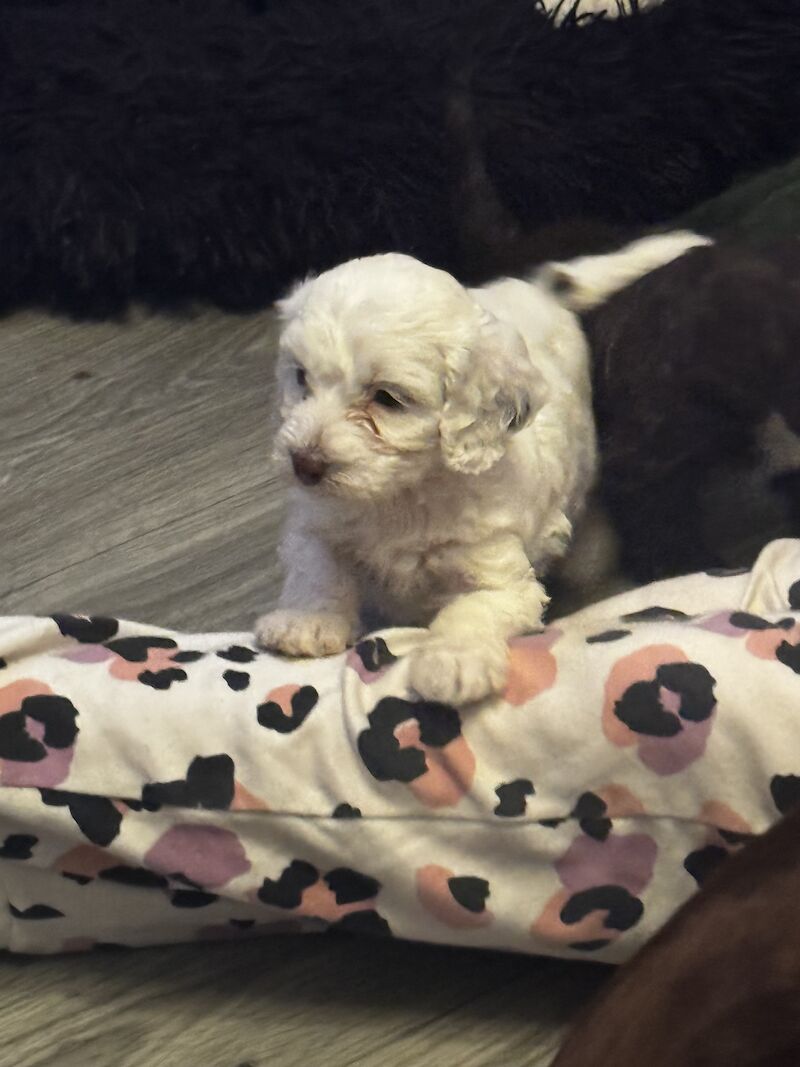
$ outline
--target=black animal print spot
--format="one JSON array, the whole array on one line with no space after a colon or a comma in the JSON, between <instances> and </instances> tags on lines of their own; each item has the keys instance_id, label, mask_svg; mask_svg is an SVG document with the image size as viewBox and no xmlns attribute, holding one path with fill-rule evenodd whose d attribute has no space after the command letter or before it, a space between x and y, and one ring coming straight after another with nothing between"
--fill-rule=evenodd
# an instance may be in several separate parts
<instances>
[{"instance_id":1,"label":"black animal print spot","mask_svg":"<svg viewBox=\"0 0 800 1067\"><path fill-rule=\"evenodd\" d=\"M617 718L635 732L658 737L672 737L681 732L682 727L679 718L671 712L666 711L661 704L658 683L639 681L631 685L625 692L620 700L616 702L614 711Z\"/></svg>"},{"instance_id":2,"label":"black animal print spot","mask_svg":"<svg viewBox=\"0 0 800 1067\"><path fill-rule=\"evenodd\" d=\"M392 937L392 932L388 923L377 911L370 909L364 909L349 913L337 921L330 924L327 932L339 932L361 936Z\"/></svg>"},{"instance_id":3,"label":"black animal print spot","mask_svg":"<svg viewBox=\"0 0 800 1067\"><path fill-rule=\"evenodd\" d=\"M303 892L308 888L316 884L319 879L319 872L312 864L300 860L294 860L282 872L277 880L265 878L257 894L258 898L262 903L285 909L294 909L300 905Z\"/></svg>"},{"instance_id":4,"label":"black animal print spot","mask_svg":"<svg viewBox=\"0 0 800 1067\"><path fill-rule=\"evenodd\" d=\"M770 792L776 808L783 816L800 803L800 776L791 775L775 775L770 782Z\"/></svg>"},{"instance_id":5,"label":"black animal print spot","mask_svg":"<svg viewBox=\"0 0 800 1067\"><path fill-rule=\"evenodd\" d=\"M788 601L791 609L793 610L800 611L800 579L791 585L788 592Z\"/></svg>"},{"instance_id":6,"label":"black animal print spot","mask_svg":"<svg viewBox=\"0 0 800 1067\"><path fill-rule=\"evenodd\" d=\"M414 715L418 722L420 739L421 743L427 746L442 748L461 735L461 721L459 713L452 707L434 702L419 701L407 706L415 708Z\"/></svg>"},{"instance_id":7,"label":"black animal print spot","mask_svg":"<svg viewBox=\"0 0 800 1067\"><path fill-rule=\"evenodd\" d=\"M179 682L187 680L187 674L183 669L177 668L165 668L155 672L148 670L144 671L138 675L138 679L141 683L159 691L163 691L169 689L173 682Z\"/></svg>"},{"instance_id":8,"label":"black animal print spot","mask_svg":"<svg viewBox=\"0 0 800 1067\"><path fill-rule=\"evenodd\" d=\"M598 841L605 841L612 831L613 827L612 821L607 818L592 819L590 818L584 818L578 822L584 834Z\"/></svg>"},{"instance_id":9,"label":"black animal print spot","mask_svg":"<svg viewBox=\"0 0 800 1067\"><path fill-rule=\"evenodd\" d=\"M751 613L740 611L735 611L729 616L729 620L732 625L740 629L755 631L763 631L779 629L791 629L795 624L793 619L788 618L773 622L768 621L757 615Z\"/></svg>"},{"instance_id":10,"label":"black animal print spot","mask_svg":"<svg viewBox=\"0 0 800 1067\"><path fill-rule=\"evenodd\" d=\"M368 900L376 896L380 889L380 884L376 879L347 868L337 868L325 875L324 880L334 894L337 904L341 905Z\"/></svg>"},{"instance_id":11,"label":"black animal print spot","mask_svg":"<svg viewBox=\"0 0 800 1067\"><path fill-rule=\"evenodd\" d=\"M62 877L75 882L77 884L83 886L92 882L93 878L89 876L81 875L66 871L61 872Z\"/></svg>"},{"instance_id":12,"label":"black animal print spot","mask_svg":"<svg viewBox=\"0 0 800 1067\"><path fill-rule=\"evenodd\" d=\"M49 748L64 749L73 744L78 733L76 722L78 711L66 697L52 695L35 695L24 698L21 709L24 714L44 725L43 741Z\"/></svg>"},{"instance_id":13,"label":"black animal print spot","mask_svg":"<svg viewBox=\"0 0 800 1067\"><path fill-rule=\"evenodd\" d=\"M166 888L167 880L162 876L148 869L140 867L132 867L124 865L119 865L101 870L98 876L101 880L109 881L132 887L160 889Z\"/></svg>"},{"instance_id":14,"label":"black animal print spot","mask_svg":"<svg viewBox=\"0 0 800 1067\"><path fill-rule=\"evenodd\" d=\"M121 814L108 798L43 788L40 792L41 798L46 805L55 807L66 806L77 826L88 840L102 847L109 845L118 835L122 819Z\"/></svg>"},{"instance_id":15,"label":"black animal print spot","mask_svg":"<svg viewBox=\"0 0 800 1067\"><path fill-rule=\"evenodd\" d=\"M452 707L438 703L421 701L411 702L395 697L384 697L368 716L369 727L358 736L358 749L362 760L373 777L380 781L394 780L407 783L422 775L427 769L424 751L412 746L403 748L393 733L400 724L413 718L418 722L421 743L434 747L442 747L461 735L461 721L458 712Z\"/></svg>"},{"instance_id":16,"label":"black animal print spot","mask_svg":"<svg viewBox=\"0 0 800 1067\"><path fill-rule=\"evenodd\" d=\"M22 762L37 762L45 758L48 748L66 749L73 743L78 733L76 722L78 711L68 699L53 695L35 695L24 698L19 709L0 716L0 758ZM27 733L26 718L31 718L44 726L43 741L32 737Z\"/></svg>"},{"instance_id":17,"label":"black animal print spot","mask_svg":"<svg viewBox=\"0 0 800 1067\"><path fill-rule=\"evenodd\" d=\"M627 636L631 635L632 631L625 629L612 629L587 637L586 644L604 643L617 641Z\"/></svg>"},{"instance_id":18,"label":"black animal print spot","mask_svg":"<svg viewBox=\"0 0 800 1067\"><path fill-rule=\"evenodd\" d=\"M392 664L397 661L397 657L390 651L383 638L378 637L364 640L355 646L354 651L358 655L365 670L372 672L377 672L384 667Z\"/></svg>"},{"instance_id":19,"label":"black animal print spot","mask_svg":"<svg viewBox=\"0 0 800 1067\"><path fill-rule=\"evenodd\" d=\"M162 783L149 783L142 788L142 802L148 810L153 810L152 804L213 810L227 810L233 800L235 764L231 757L225 753L208 757L195 757L189 766L185 779Z\"/></svg>"},{"instance_id":20,"label":"black animal print spot","mask_svg":"<svg viewBox=\"0 0 800 1067\"><path fill-rule=\"evenodd\" d=\"M216 655L220 658L239 664L246 664L251 662L257 658L258 653L252 649L243 646L233 645L225 650L217 651Z\"/></svg>"},{"instance_id":21,"label":"black animal print spot","mask_svg":"<svg viewBox=\"0 0 800 1067\"><path fill-rule=\"evenodd\" d=\"M576 818L581 819L595 819L604 817L607 810L606 802L599 796L592 792L588 791L581 794L575 805L571 814Z\"/></svg>"},{"instance_id":22,"label":"black animal print spot","mask_svg":"<svg viewBox=\"0 0 800 1067\"><path fill-rule=\"evenodd\" d=\"M163 805L151 798L146 801L140 798L120 798L123 803L132 810L137 812L144 810L150 812L158 812Z\"/></svg>"},{"instance_id":23,"label":"black animal print spot","mask_svg":"<svg viewBox=\"0 0 800 1067\"><path fill-rule=\"evenodd\" d=\"M170 902L173 906L179 908L198 908L205 907L215 902L219 899L218 895L199 890L187 890L181 889L173 891Z\"/></svg>"},{"instance_id":24,"label":"black animal print spot","mask_svg":"<svg viewBox=\"0 0 800 1067\"><path fill-rule=\"evenodd\" d=\"M126 661L132 663L142 663L146 661L151 649L177 649L177 644L173 639L156 636L133 636L106 642L106 647Z\"/></svg>"},{"instance_id":25,"label":"black animal print spot","mask_svg":"<svg viewBox=\"0 0 800 1067\"><path fill-rule=\"evenodd\" d=\"M484 913L486 906L486 901L490 894L490 888L487 880L473 876L456 876L448 879L447 884L450 892L454 899L460 906L473 913L477 914Z\"/></svg>"},{"instance_id":26,"label":"black animal print spot","mask_svg":"<svg viewBox=\"0 0 800 1067\"><path fill-rule=\"evenodd\" d=\"M347 803L341 803L332 811L332 817L339 819L353 819L362 817L362 813L360 809Z\"/></svg>"},{"instance_id":27,"label":"black animal print spot","mask_svg":"<svg viewBox=\"0 0 800 1067\"><path fill-rule=\"evenodd\" d=\"M42 920L63 917L64 913L55 908L45 904L35 904L24 909L17 909L13 904L9 903L8 907L11 914L14 918L22 920Z\"/></svg>"},{"instance_id":28,"label":"black animal print spot","mask_svg":"<svg viewBox=\"0 0 800 1067\"><path fill-rule=\"evenodd\" d=\"M152 649L177 650L177 644L173 639L155 636L133 636L107 642L106 647L129 663L145 663ZM138 682L160 691L168 690L174 682L186 681L187 673L179 667L171 666L156 671L144 670L138 676ZM190 663L199 658L204 654L188 650L181 652L177 651L171 659L175 662Z\"/></svg>"},{"instance_id":29,"label":"black animal print spot","mask_svg":"<svg viewBox=\"0 0 800 1067\"><path fill-rule=\"evenodd\" d=\"M234 691L241 691L247 689L251 681L249 673L230 669L224 672L223 677L227 685Z\"/></svg>"},{"instance_id":30,"label":"black animal print spot","mask_svg":"<svg viewBox=\"0 0 800 1067\"><path fill-rule=\"evenodd\" d=\"M7 661L2 657L0 657L0 670L5 669L7 666Z\"/></svg>"},{"instance_id":31,"label":"black animal print spot","mask_svg":"<svg viewBox=\"0 0 800 1067\"><path fill-rule=\"evenodd\" d=\"M38 842L38 837L25 834L13 834L6 837L0 849L0 858L4 859L19 860L26 860L32 857L34 847Z\"/></svg>"},{"instance_id":32,"label":"black animal print spot","mask_svg":"<svg viewBox=\"0 0 800 1067\"><path fill-rule=\"evenodd\" d=\"M644 910L642 902L621 885L603 885L590 888L573 894L563 907L560 914L561 921L567 925L572 925L579 922L588 915L596 911L607 912L602 924L607 929L623 932L633 927L640 919ZM586 946L599 947L595 942L577 942L570 947L588 950Z\"/></svg>"},{"instance_id":33,"label":"black animal print spot","mask_svg":"<svg viewBox=\"0 0 800 1067\"><path fill-rule=\"evenodd\" d=\"M776 659L783 664L788 667L796 674L800 674L800 644L794 645L784 641L778 647L776 651Z\"/></svg>"},{"instance_id":34,"label":"black animal print spot","mask_svg":"<svg viewBox=\"0 0 800 1067\"><path fill-rule=\"evenodd\" d=\"M684 868L700 887L717 868L721 862L728 858L729 854L727 850L717 845L708 845L687 855L683 864Z\"/></svg>"},{"instance_id":35,"label":"black animal print spot","mask_svg":"<svg viewBox=\"0 0 800 1067\"><path fill-rule=\"evenodd\" d=\"M257 720L261 726L275 731L282 734L288 734L298 729L303 723L310 712L316 705L319 699L317 690L311 686L303 686L291 696L291 715L287 715L279 704L273 701L268 701L260 705L257 710Z\"/></svg>"},{"instance_id":36,"label":"black animal print spot","mask_svg":"<svg viewBox=\"0 0 800 1067\"><path fill-rule=\"evenodd\" d=\"M173 663L192 663L197 661L204 657L205 653L199 651L187 650L176 652L171 658Z\"/></svg>"},{"instance_id":37,"label":"black animal print spot","mask_svg":"<svg viewBox=\"0 0 800 1067\"><path fill-rule=\"evenodd\" d=\"M614 712L618 719L635 732L655 737L672 737L682 731L682 720L694 722L705 721L711 715L716 704L714 689L715 680L703 665L691 663L676 663L659 666L653 681L641 681L633 683L615 704ZM680 704L677 715L665 709L661 702L660 691L662 687L680 696Z\"/></svg>"},{"instance_id":38,"label":"black animal print spot","mask_svg":"<svg viewBox=\"0 0 800 1067\"><path fill-rule=\"evenodd\" d=\"M238 929L244 929L242 930L251 929L255 924L255 919L240 919L232 918L228 920L228 924Z\"/></svg>"},{"instance_id":39,"label":"black animal print spot","mask_svg":"<svg viewBox=\"0 0 800 1067\"><path fill-rule=\"evenodd\" d=\"M27 734L25 713L21 710L4 714L0 719L0 758L21 762L37 762L45 758L47 751L43 743Z\"/></svg>"},{"instance_id":40,"label":"black animal print spot","mask_svg":"<svg viewBox=\"0 0 800 1067\"><path fill-rule=\"evenodd\" d=\"M579 798L572 813L573 817L577 818L582 831L588 836L599 841L605 841L612 830L612 821L606 816L607 806L602 798L591 792L585 792Z\"/></svg>"},{"instance_id":41,"label":"black animal print spot","mask_svg":"<svg viewBox=\"0 0 800 1067\"><path fill-rule=\"evenodd\" d=\"M655 605L622 616L620 621L627 622L681 621L689 619L693 617L679 610Z\"/></svg>"},{"instance_id":42,"label":"black animal print spot","mask_svg":"<svg viewBox=\"0 0 800 1067\"><path fill-rule=\"evenodd\" d=\"M74 615L64 614L55 614L51 616L63 636L70 637L82 643L101 644L113 637L118 632L119 624L117 620L109 617L99 616L90 616L86 618Z\"/></svg>"},{"instance_id":43,"label":"black animal print spot","mask_svg":"<svg viewBox=\"0 0 800 1067\"><path fill-rule=\"evenodd\" d=\"M678 713L682 719L697 722L705 721L711 714L716 704L713 689L715 680L703 665L695 663L676 663L660 665L656 673L656 681L665 688L680 695L681 699Z\"/></svg>"},{"instance_id":44,"label":"black animal print spot","mask_svg":"<svg viewBox=\"0 0 800 1067\"><path fill-rule=\"evenodd\" d=\"M140 811L145 810L151 812L156 812L160 810L161 804L151 800L147 803L144 803L141 798L120 798L121 802L123 803L133 811Z\"/></svg>"},{"instance_id":45,"label":"black animal print spot","mask_svg":"<svg viewBox=\"0 0 800 1067\"><path fill-rule=\"evenodd\" d=\"M529 779L518 779L502 784L494 789L499 802L494 809L494 814L501 817L516 817L524 815L526 810L527 797L534 795L535 791L533 784Z\"/></svg>"}]
</instances>

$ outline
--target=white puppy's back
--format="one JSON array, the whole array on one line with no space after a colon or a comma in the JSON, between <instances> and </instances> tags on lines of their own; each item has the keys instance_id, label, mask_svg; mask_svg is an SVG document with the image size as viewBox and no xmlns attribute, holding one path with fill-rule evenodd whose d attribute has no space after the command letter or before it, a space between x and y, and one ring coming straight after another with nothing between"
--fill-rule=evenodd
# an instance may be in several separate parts
<instances>
[{"instance_id":1,"label":"white puppy's back","mask_svg":"<svg viewBox=\"0 0 800 1067\"><path fill-rule=\"evenodd\" d=\"M523 534L532 562L541 565L563 552L573 524L580 514L596 470L596 443L591 404L591 388L588 345L575 315L558 304L550 293L537 284L515 279L505 279L471 292L476 301L497 317L512 322L526 343L530 358L545 379L549 396L530 424L513 437L506 456L505 479L519 494Z\"/></svg>"}]
</instances>

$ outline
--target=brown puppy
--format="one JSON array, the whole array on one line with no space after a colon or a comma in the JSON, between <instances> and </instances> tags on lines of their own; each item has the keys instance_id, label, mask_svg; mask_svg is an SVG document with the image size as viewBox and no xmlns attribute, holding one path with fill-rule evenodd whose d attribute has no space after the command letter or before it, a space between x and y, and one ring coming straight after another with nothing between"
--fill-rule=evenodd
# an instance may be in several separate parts
<instances>
[{"instance_id":1,"label":"brown puppy","mask_svg":"<svg viewBox=\"0 0 800 1067\"><path fill-rule=\"evenodd\" d=\"M632 961L619 970L569 1036L551 1067L768 1067L796 1067L800 1062L800 807L721 865L700 890Z\"/></svg>"},{"instance_id":2,"label":"brown puppy","mask_svg":"<svg viewBox=\"0 0 800 1067\"><path fill-rule=\"evenodd\" d=\"M594 399L602 461L601 490L622 541L622 569L639 583L714 566L749 566L765 543L778 536L800 536L800 437L800 379L800 239L757 250L714 245L698 248L647 275L583 317L593 355Z\"/></svg>"}]
</instances>

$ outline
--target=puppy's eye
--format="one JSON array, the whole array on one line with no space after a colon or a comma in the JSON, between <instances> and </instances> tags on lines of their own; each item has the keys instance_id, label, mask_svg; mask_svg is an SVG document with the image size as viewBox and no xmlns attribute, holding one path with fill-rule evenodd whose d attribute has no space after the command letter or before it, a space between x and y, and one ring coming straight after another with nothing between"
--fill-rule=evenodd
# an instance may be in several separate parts
<instances>
[{"instance_id":1,"label":"puppy's eye","mask_svg":"<svg viewBox=\"0 0 800 1067\"><path fill-rule=\"evenodd\" d=\"M400 409L404 407L403 402L397 398L385 389L378 389L373 395L373 402L388 409Z\"/></svg>"},{"instance_id":2,"label":"puppy's eye","mask_svg":"<svg viewBox=\"0 0 800 1067\"><path fill-rule=\"evenodd\" d=\"M307 373L304 368L298 366L295 370L295 374L297 385L302 389L307 389Z\"/></svg>"}]
</instances>

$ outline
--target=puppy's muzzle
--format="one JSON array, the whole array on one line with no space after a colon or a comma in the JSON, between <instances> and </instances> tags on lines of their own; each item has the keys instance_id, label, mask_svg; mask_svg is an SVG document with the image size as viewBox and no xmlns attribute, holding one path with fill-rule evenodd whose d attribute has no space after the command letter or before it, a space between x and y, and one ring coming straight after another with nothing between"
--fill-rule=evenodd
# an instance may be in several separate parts
<instances>
[{"instance_id":1,"label":"puppy's muzzle","mask_svg":"<svg viewBox=\"0 0 800 1067\"><path fill-rule=\"evenodd\" d=\"M299 482L306 486L314 486L320 483L328 469L329 465L318 452L307 450L293 451L290 456L294 473Z\"/></svg>"}]
</instances>

